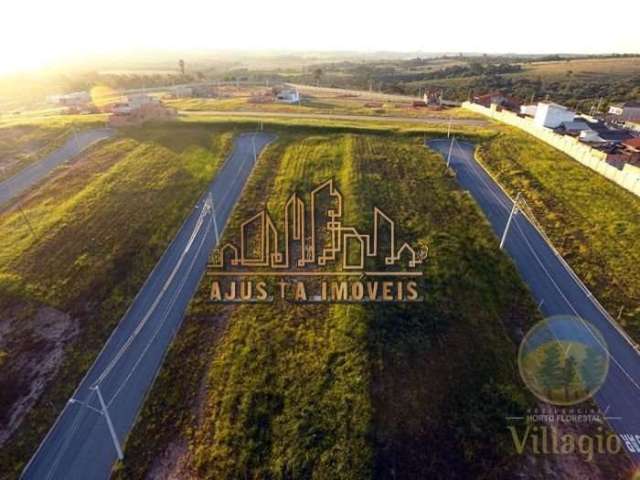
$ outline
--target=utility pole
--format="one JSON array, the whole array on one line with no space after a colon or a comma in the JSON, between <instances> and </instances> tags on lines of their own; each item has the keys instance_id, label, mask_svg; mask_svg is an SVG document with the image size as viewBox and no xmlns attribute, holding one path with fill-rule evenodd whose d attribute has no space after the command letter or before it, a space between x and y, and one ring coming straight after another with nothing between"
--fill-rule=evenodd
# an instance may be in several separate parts
<instances>
[{"instance_id":1,"label":"utility pole","mask_svg":"<svg viewBox=\"0 0 640 480\"><path fill-rule=\"evenodd\" d=\"M255 138L256 134L254 133L253 137L252 135L252 140L254 159L254 165L257 161L257 153L256 149Z\"/></svg>"},{"instance_id":2,"label":"utility pole","mask_svg":"<svg viewBox=\"0 0 640 480\"><path fill-rule=\"evenodd\" d=\"M80 147L77 132L75 125L72 125L73 133L76 146L77 153L81 152L80 151Z\"/></svg>"},{"instance_id":3,"label":"utility pole","mask_svg":"<svg viewBox=\"0 0 640 480\"><path fill-rule=\"evenodd\" d=\"M452 116L450 116L448 124L447 138L450 138L450 134L452 121Z\"/></svg>"},{"instance_id":4,"label":"utility pole","mask_svg":"<svg viewBox=\"0 0 640 480\"><path fill-rule=\"evenodd\" d=\"M28 219L19 202L17 206L30 231L33 236L33 237L37 239L37 237L34 230L32 225Z\"/></svg>"},{"instance_id":5,"label":"utility pole","mask_svg":"<svg viewBox=\"0 0 640 480\"><path fill-rule=\"evenodd\" d=\"M501 240L499 248L503 249L506 239L512 220L518 209L518 204L521 194L519 191L514 202L504 231Z\"/></svg>"},{"instance_id":6,"label":"utility pole","mask_svg":"<svg viewBox=\"0 0 640 480\"><path fill-rule=\"evenodd\" d=\"M101 407L102 411L105 417L112 439L117 452L118 458L121 461L124 457L115 430L108 412L107 407L102 396L98 385L91 388L96 391Z\"/></svg>"},{"instance_id":7,"label":"utility pole","mask_svg":"<svg viewBox=\"0 0 640 480\"><path fill-rule=\"evenodd\" d=\"M216 217L215 207L213 201L211 193L209 193L208 200L210 203L211 208L212 212L212 216L214 225L214 229L216 240L216 246L218 246L219 242L219 232Z\"/></svg>"},{"instance_id":8,"label":"utility pole","mask_svg":"<svg viewBox=\"0 0 640 480\"><path fill-rule=\"evenodd\" d=\"M446 165L448 169L450 167L450 163L453 145L455 141L455 136L454 136L451 141L447 157L447 161Z\"/></svg>"}]
</instances>

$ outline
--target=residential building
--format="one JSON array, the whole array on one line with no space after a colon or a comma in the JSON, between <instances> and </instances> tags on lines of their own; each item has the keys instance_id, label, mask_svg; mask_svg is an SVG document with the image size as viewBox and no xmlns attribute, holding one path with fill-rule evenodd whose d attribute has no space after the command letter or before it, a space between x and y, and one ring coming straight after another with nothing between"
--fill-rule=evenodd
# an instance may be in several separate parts
<instances>
[{"instance_id":1,"label":"residential building","mask_svg":"<svg viewBox=\"0 0 640 480\"><path fill-rule=\"evenodd\" d=\"M47 97L48 102L56 104L63 106L74 107L80 107L88 104L92 102L91 96L88 92L82 91L67 94L59 95L55 95Z\"/></svg>"},{"instance_id":2,"label":"residential building","mask_svg":"<svg viewBox=\"0 0 640 480\"><path fill-rule=\"evenodd\" d=\"M622 121L640 121L640 102L627 102L610 106L608 113L612 116L617 120Z\"/></svg>"},{"instance_id":3,"label":"residential building","mask_svg":"<svg viewBox=\"0 0 640 480\"><path fill-rule=\"evenodd\" d=\"M188 98L193 96L193 91L192 87L181 85L180 85L173 87L171 90L172 95L176 98Z\"/></svg>"},{"instance_id":4,"label":"residential building","mask_svg":"<svg viewBox=\"0 0 640 480\"><path fill-rule=\"evenodd\" d=\"M473 102L489 108L493 105L497 107L502 108L516 112L520 111L521 102L513 97L504 94L500 92L494 92L483 95L475 96L473 98Z\"/></svg>"},{"instance_id":5,"label":"residential building","mask_svg":"<svg viewBox=\"0 0 640 480\"><path fill-rule=\"evenodd\" d=\"M545 102L540 102L537 106L534 119L534 123L540 126L554 129L560 126L564 122L572 122L575 117L575 113L564 106L558 104Z\"/></svg>"},{"instance_id":6,"label":"residential building","mask_svg":"<svg viewBox=\"0 0 640 480\"><path fill-rule=\"evenodd\" d=\"M144 94L129 95L124 102L121 102L113 106L112 113L108 119L108 125L116 127L121 126L140 125L148 121L160 121L173 119L178 115L175 109L164 106L157 98Z\"/></svg>"},{"instance_id":7,"label":"residential building","mask_svg":"<svg viewBox=\"0 0 640 480\"><path fill-rule=\"evenodd\" d=\"M276 100L283 103L300 103L300 95L297 89L294 90L282 90L276 94Z\"/></svg>"},{"instance_id":8,"label":"residential building","mask_svg":"<svg viewBox=\"0 0 640 480\"><path fill-rule=\"evenodd\" d=\"M578 117L575 120L562 122L562 124L557 128L558 133L564 133L570 135L579 135L581 131L591 130L589 124L584 120Z\"/></svg>"}]
</instances>

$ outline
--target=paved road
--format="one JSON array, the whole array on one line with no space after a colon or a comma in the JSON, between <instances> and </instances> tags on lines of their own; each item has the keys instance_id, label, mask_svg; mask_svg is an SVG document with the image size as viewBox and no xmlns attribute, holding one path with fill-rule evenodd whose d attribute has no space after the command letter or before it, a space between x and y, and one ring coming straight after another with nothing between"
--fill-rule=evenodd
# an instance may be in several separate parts
<instances>
[{"instance_id":1,"label":"paved road","mask_svg":"<svg viewBox=\"0 0 640 480\"><path fill-rule=\"evenodd\" d=\"M621 437L634 462L640 466L640 356L598 302L533 225L522 214L515 215L504 246L513 259L521 276L528 285L535 299L542 303L541 310L545 316L564 314L578 316L594 325L601 333L610 351L610 366L606 381L595 397L597 404L606 415L611 426ZM451 159L451 165L461 186L469 191L484 212L497 236L501 238L513 203L501 189L474 159L474 148L473 144L456 142ZM433 140L428 145L447 157L449 147L449 140ZM584 334L593 337L588 324L584 324ZM556 336L561 337L564 332L556 331Z\"/></svg>"},{"instance_id":2,"label":"paved road","mask_svg":"<svg viewBox=\"0 0 640 480\"><path fill-rule=\"evenodd\" d=\"M1 182L0 183L0 205L14 198L46 177L53 169L72 158L95 143L114 135L116 131L106 128L98 128L80 132L76 135L72 135L63 146L52 152L43 159L26 167L15 175Z\"/></svg>"},{"instance_id":3,"label":"paved road","mask_svg":"<svg viewBox=\"0 0 640 480\"><path fill-rule=\"evenodd\" d=\"M249 111L206 111L180 111L180 115L211 116L219 116L273 118L287 118L310 119L361 121L394 122L398 122L414 124L448 124L450 120L447 116L438 116L418 118L414 117L361 115L337 114L304 113ZM490 124L487 120L482 119L460 118L451 118L451 126L458 126L460 125L481 127Z\"/></svg>"},{"instance_id":4,"label":"paved road","mask_svg":"<svg viewBox=\"0 0 640 480\"><path fill-rule=\"evenodd\" d=\"M69 402L22 474L22 478L42 480L52 479L79 480L107 479L117 455L105 417L100 413L100 404L95 391L89 388L98 383L111 417L117 437L122 444L127 436L161 365L166 351L181 323L186 308L197 288L211 250L216 245L216 226L221 233L254 165L254 154L275 138L271 134L243 134L236 139L233 151L158 263ZM208 205L209 193L213 201L213 211Z\"/></svg>"}]
</instances>

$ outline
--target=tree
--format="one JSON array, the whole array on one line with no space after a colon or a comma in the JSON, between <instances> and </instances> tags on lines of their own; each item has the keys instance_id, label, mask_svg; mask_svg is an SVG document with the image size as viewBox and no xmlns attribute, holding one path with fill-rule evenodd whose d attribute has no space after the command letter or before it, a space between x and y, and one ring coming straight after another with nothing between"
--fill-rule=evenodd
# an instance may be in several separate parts
<instances>
[{"instance_id":1,"label":"tree","mask_svg":"<svg viewBox=\"0 0 640 480\"><path fill-rule=\"evenodd\" d=\"M180 59L178 63L181 74L182 75L184 76L185 72L185 63L183 59Z\"/></svg>"},{"instance_id":2,"label":"tree","mask_svg":"<svg viewBox=\"0 0 640 480\"><path fill-rule=\"evenodd\" d=\"M320 84L320 81L323 75L323 70L320 68L316 68L313 72L313 77L318 85Z\"/></svg>"},{"instance_id":3,"label":"tree","mask_svg":"<svg viewBox=\"0 0 640 480\"><path fill-rule=\"evenodd\" d=\"M565 361L562 371L562 381L564 389L565 400L569 401L569 387L575 380L577 376L576 361L573 356L569 356Z\"/></svg>"},{"instance_id":4,"label":"tree","mask_svg":"<svg viewBox=\"0 0 640 480\"><path fill-rule=\"evenodd\" d=\"M591 393L602 380L604 376L606 367L605 357L601 351L593 347L587 347L585 357L579 368L582 382L586 391Z\"/></svg>"},{"instance_id":5,"label":"tree","mask_svg":"<svg viewBox=\"0 0 640 480\"><path fill-rule=\"evenodd\" d=\"M562 385L563 377L563 371L561 363L561 350L558 342L554 342L544 350L544 356L538 371L538 375L541 382L547 393L547 398L551 399L552 393L554 389L558 388Z\"/></svg>"}]
</instances>

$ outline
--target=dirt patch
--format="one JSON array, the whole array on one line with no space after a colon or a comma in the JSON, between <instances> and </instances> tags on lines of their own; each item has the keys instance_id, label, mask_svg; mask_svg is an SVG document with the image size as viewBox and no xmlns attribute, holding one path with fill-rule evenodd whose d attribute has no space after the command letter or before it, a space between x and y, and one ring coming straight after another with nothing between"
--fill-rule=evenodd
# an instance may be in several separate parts
<instances>
[{"instance_id":1,"label":"dirt patch","mask_svg":"<svg viewBox=\"0 0 640 480\"><path fill-rule=\"evenodd\" d=\"M190 465L186 441L183 440L170 443L162 455L154 462L146 477L148 480L195 480L199 477L190 469Z\"/></svg>"},{"instance_id":2,"label":"dirt patch","mask_svg":"<svg viewBox=\"0 0 640 480\"><path fill-rule=\"evenodd\" d=\"M188 439L186 435L182 434L176 436L174 440L166 444L161 454L155 458L145 476L146 480L194 480L200 478L193 469L193 464L188 447ZM207 343L211 347L209 351L201 353L212 359L215 348L227 327L232 308L226 307L220 315L210 318L202 318L195 321L201 322L204 329L202 335L207 338ZM188 409L194 425L198 425L203 420L207 405L208 393L208 376L205 368L198 384L189 395L193 400L184 408Z\"/></svg>"},{"instance_id":3,"label":"dirt patch","mask_svg":"<svg viewBox=\"0 0 640 480\"><path fill-rule=\"evenodd\" d=\"M3 352L0 367L0 438L0 447L7 440L20 424L27 412L32 408L43 392L46 385L56 373L63 359L65 347L78 333L78 322L65 313L50 307L23 302L17 302L4 310L0 322L0 352Z\"/></svg>"}]
</instances>

